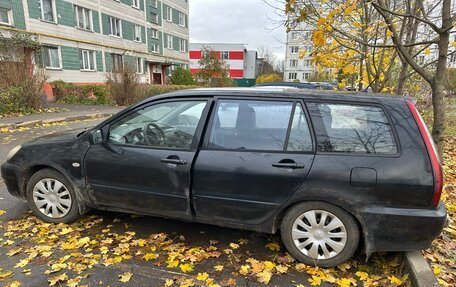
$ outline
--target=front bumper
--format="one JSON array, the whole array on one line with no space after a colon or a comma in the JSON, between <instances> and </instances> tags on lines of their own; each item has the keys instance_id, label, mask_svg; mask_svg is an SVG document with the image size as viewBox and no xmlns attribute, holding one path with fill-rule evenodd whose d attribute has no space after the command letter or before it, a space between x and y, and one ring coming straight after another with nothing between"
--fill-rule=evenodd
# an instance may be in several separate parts
<instances>
[{"instance_id":1,"label":"front bumper","mask_svg":"<svg viewBox=\"0 0 456 287\"><path fill-rule=\"evenodd\" d=\"M13 164L11 164L7 162L6 162L1 165L1 175L3 179L5 182L8 192L12 195L16 197L23 197L24 194L21 190L20 180L22 172L20 168Z\"/></svg>"},{"instance_id":2,"label":"front bumper","mask_svg":"<svg viewBox=\"0 0 456 287\"><path fill-rule=\"evenodd\" d=\"M439 236L448 220L447 213L444 205L441 201L436 209L421 209L399 208L377 207L370 207L364 208L361 212L361 217L363 220L363 226L366 244L366 248L369 254L376 251L402 251L421 250L429 248L433 240Z\"/></svg>"}]
</instances>

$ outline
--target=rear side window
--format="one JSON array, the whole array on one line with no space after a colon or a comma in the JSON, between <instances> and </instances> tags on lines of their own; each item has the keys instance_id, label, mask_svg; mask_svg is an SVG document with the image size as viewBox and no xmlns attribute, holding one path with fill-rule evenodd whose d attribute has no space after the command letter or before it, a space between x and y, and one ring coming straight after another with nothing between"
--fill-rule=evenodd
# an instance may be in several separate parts
<instances>
[{"instance_id":1,"label":"rear side window","mask_svg":"<svg viewBox=\"0 0 456 287\"><path fill-rule=\"evenodd\" d=\"M397 154L397 148L391 126L384 112L380 107L372 106L342 104L328 103L310 103L308 105L311 117L315 127L319 151L326 152L353 153L382 154Z\"/></svg>"}]
</instances>

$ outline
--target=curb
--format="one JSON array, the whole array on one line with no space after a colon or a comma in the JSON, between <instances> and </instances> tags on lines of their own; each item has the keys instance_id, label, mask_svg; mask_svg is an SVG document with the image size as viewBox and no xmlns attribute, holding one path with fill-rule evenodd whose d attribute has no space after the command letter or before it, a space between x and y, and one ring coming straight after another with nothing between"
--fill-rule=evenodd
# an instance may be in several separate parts
<instances>
[{"instance_id":1,"label":"curb","mask_svg":"<svg viewBox=\"0 0 456 287\"><path fill-rule=\"evenodd\" d=\"M104 113L102 114L91 114L79 116L75 116L61 117L54 118L42 120L36 120L20 122L4 124L0 124L0 129L15 129L27 127L30 127L42 124L50 124L66 122L70 122L86 120L102 118L104 118L108 117L112 115L112 113Z\"/></svg>"},{"instance_id":2,"label":"curb","mask_svg":"<svg viewBox=\"0 0 456 287\"><path fill-rule=\"evenodd\" d=\"M404 253L403 258L405 265L405 271L409 273L409 277L413 287L438 287L440 286L434 273L428 264L420 251L410 251Z\"/></svg>"}]
</instances>

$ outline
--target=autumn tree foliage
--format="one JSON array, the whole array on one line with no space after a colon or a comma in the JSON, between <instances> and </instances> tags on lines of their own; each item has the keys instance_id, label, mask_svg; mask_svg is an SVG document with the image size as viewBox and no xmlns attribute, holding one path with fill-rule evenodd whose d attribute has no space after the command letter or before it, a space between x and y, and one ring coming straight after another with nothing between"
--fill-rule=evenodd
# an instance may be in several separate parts
<instances>
[{"instance_id":1,"label":"autumn tree foliage","mask_svg":"<svg viewBox=\"0 0 456 287\"><path fill-rule=\"evenodd\" d=\"M301 1L285 0L285 13L289 16L286 25L290 30L303 22L313 27L312 40L314 47L311 56L317 68L329 70L343 79L356 77L359 90L367 86L378 92L395 92L402 95L405 81L416 73L431 86L434 119L432 133L439 150L443 152L443 137L445 125L444 82L449 54L450 36L456 18L451 0L440 0L429 2L422 0L375 0L371 1L357 0L327 0L319 1L305 0Z\"/></svg>"},{"instance_id":2,"label":"autumn tree foliage","mask_svg":"<svg viewBox=\"0 0 456 287\"><path fill-rule=\"evenodd\" d=\"M198 77L203 81L208 84L215 86L225 86L229 85L230 81L228 71L228 67L225 61L220 57L220 53L216 51L209 47L204 47L202 50L202 56L199 62L201 68L198 73Z\"/></svg>"},{"instance_id":3,"label":"autumn tree foliage","mask_svg":"<svg viewBox=\"0 0 456 287\"><path fill-rule=\"evenodd\" d=\"M267 73L269 74L264 74L259 76L256 80L256 84L267 83L277 82L281 82L282 80L282 76L278 74L274 73Z\"/></svg>"}]
</instances>

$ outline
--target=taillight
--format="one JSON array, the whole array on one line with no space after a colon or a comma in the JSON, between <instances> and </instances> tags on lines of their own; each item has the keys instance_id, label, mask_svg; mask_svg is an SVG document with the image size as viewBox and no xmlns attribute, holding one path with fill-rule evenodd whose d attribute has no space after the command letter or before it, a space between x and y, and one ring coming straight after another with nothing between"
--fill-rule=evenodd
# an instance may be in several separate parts
<instances>
[{"instance_id":1,"label":"taillight","mask_svg":"<svg viewBox=\"0 0 456 287\"><path fill-rule=\"evenodd\" d=\"M437 207L439 203L442 191L443 185L443 175L441 163L439 155L434 142L430 133L425 123L420 114L415 106L412 101L406 100L408 106L418 126L423 140L426 146L428 154L430 158L433 171L434 183L434 191L431 203L433 207Z\"/></svg>"}]
</instances>

